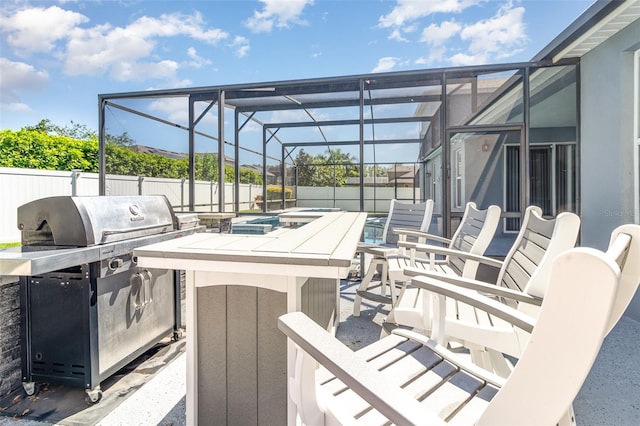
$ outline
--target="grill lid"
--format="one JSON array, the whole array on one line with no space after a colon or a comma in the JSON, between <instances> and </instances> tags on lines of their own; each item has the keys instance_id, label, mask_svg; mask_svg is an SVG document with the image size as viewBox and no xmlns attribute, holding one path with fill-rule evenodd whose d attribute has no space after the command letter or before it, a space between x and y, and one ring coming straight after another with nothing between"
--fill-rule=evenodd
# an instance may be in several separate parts
<instances>
[{"instance_id":1,"label":"grill lid","mask_svg":"<svg viewBox=\"0 0 640 426\"><path fill-rule=\"evenodd\" d=\"M46 245L83 247L119 241L167 232L175 229L173 211L166 197L162 196L54 196L33 201L19 207L17 211L18 227L21 231L23 245Z\"/></svg>"}]
</instances>

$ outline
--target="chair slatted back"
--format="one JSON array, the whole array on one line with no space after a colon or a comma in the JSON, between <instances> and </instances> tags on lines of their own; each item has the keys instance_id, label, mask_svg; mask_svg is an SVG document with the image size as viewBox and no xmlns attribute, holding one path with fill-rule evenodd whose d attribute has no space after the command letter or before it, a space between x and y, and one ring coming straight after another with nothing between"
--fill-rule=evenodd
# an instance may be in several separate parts
<instances>
[{"instance_id":1,"label":"chair slatted back","mask_svg":"<svg viewBox=\"0 0 640 426\"><path fill-rule=\"evenodd\" d=\"M384 227L382 239L385 245L396 245L398 241L399 236L392 231L396 228L401 228L427 232L430 225L433 208L433 200L428 200L421 203L403 203L392 199L388 217Z\"/></svg>"},{"instance_id":2,"label":"chair slatted back","mask_svg":"<svg viewBox=\"0 0 640 426\"><path fill-rule=\"evenodd\" d=\"M449 248L469 253L482 255L486 249L495 233L499 219L500 213L500 209L496 206L492 206L484 210L479 210L474 202L469 202L466 207L464 215L458 228L452 238ZM450 256L448 264L458 275L463 276L465 267L469 267L468 262L463 258L455 256ZM475 267L471 275L464 275L475 277L475 271L477 268L477 263L473 261Z\"/></svg>"},{"instance_id":3,"label":"chair slatted back","mask_svg":"<svg viewBox=\"0 0 640 426\"><path fill-rule=\"evenodd\" d=\"M547 287L552 261L560 253L574 247L578 236L580 221L579 217L572 213L562 213L553 219L543 219L540 208L532 206L527 209L521 229L511 249L507 255L498 277L498 284L505 287L524 292L536 297L543 298Z\"/></svg>"}]
</instances>

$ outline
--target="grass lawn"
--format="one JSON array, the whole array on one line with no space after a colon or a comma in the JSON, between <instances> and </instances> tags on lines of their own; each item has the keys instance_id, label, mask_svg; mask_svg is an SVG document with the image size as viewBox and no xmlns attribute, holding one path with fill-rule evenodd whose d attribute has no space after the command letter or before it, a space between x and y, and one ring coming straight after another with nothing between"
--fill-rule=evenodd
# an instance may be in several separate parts
<instances>
[{"instance_id":1,"label":"grass lawn","mask_svg":"<svg viewBox=\"0 0 640 426\"><path fill-rule=\"evenodd\" d=\"M20 246L22 244L19 242L13 242L9 243L0 243L0 249L2 249L10 247Z\"/></svg>"}]
</instances>

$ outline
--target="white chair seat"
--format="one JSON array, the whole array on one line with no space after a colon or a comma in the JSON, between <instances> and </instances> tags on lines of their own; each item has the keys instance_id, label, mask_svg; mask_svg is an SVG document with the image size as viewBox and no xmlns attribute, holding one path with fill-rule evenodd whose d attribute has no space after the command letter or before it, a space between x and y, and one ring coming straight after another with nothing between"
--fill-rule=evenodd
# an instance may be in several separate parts
<instances>
[{"instance_id":1,"label":"white chair seat","mask_svg":"<svg viewBox=\"0 0 640 426\"><path fill-rule=\"evenodd\" d=\"M363 243L359 244L357 251L363 254L365 258L361 270L366 271L363 275L354 300L353 316L359 316L362 300L365 299L384 304L395 304L396 296L395 288L391 287L389 296L386 295L386 287L389 282L388 279L386 257L400 252L397 244L400 239L405 240L406 236L397 234L398 229L421 232L427 232L430 225L433 209L433 200L427 200L422 203L403 203L393 199L391 203L388 216L383 229L381 244ZM374 280L377 274L381 274L378 282ZM380 291L371 291L378 288Z\"/></svg>"},{"instance_id":2,"label":"white chair seat","mask_svg":"<svg viewBox=\"0 0 640 426\"><path fill-rule=\"evenodd\" d=\"M552 219L543 219L539 208L532 206L526 210L521 229L510 251L502 262L480 256L460 253L459 255L500 267L496 283L486 283L462 276L439 265L435 266L427 259L416 259L412 266L405 266L401 273L405 280L413 276L428 276L454 286L462 286L461 292L477 294L476 287L488 294L492 294L495 300L514 308L518 307L533 318L537 317L540 303L544 296L552 262L558 254L573 247L578 235L580 223L579 217L572 213L563 213ZM490 365L486 354L482 353L483 344L490 344L495 350L518 357L527 343L527 337L482 311L447 297L443 311L434 314L435 300L431 294L408 284L385 321L391 324L420 329L440 342L458 342L473 350L474 361L484 368L493 369L501 374L509 374L504 365ZM396 269L403 264L395 257L388 262ZM443 335L434 336L435 329ZM422 249L418 244L416 250Z\"/></svg>"},{"instance_id":3,"label":"white chair seat","mask_svg":"<svg viewBox=\"0 0 640 426\"><path fill-rule=\"evenodd\" d=\"M279 317L279 327L296 346L296 366L289 388L303 425L359 424L366 425L407 424L442 425L543 424L564 424L572 422L571 404L593 365L604 338L617 322L640 284L640 267L637 261L640 255L640 226L632 225L617 233L607 253L585 248L572 249L558 256L548 277L547 296L537 319L503 304L476 301L488 311L493 308L492 316L501 319L497 326L507 323L532 335L513 372L506 378L501 378L475 365L424 336L408 330L395 329L392 334L356 352L352 351L301 312L292 312ZM413 284L432 293L443 284L432 278L414 277ZM470 297L466 300L471 304L473 292L467 292Z\"/></svg>"}]
</instances>

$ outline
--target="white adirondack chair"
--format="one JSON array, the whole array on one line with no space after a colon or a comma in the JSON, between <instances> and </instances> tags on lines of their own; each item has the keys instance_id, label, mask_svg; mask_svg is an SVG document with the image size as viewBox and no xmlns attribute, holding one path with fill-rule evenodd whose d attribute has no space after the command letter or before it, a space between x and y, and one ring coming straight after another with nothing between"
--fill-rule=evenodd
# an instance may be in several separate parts
<instances>
[{"instance_id":1,"label":"white adirondack chair","mask_svg":"<svg viewBox=\"0 0 640 426\"><path fill-rule=\"evenodd\" d=\"M640 281L636 258L632 260L628 235L618 235L606 253L587 248L573 248L557 257L548 276L549 283L545 299L537 320L504 304L495 304L495 315L530 333L532 337L512 373L505 379L486 371L424 336L408 330L397 329L390 335L356 352L352 351L299 311L279 317L279 327L297 347L295 376L290 378L289 391L297 407L302 424L311 425L357 424L370 425L393 423L399 425L514 425L519 424L556 425L561 421L590 371L605 336L629 302ZM425 286L438 281L426 277L414 277L414 286Z\"/></svg>"},{"instance_id":2,"label":"white adirondack chair","mask_svg":"<svg viewBox=\"0 0 640 426\"><path fill-rule=\"evenodd\" d=\"M496 283L488 283L422 267L406 267L403 273L408 276L428 276L444 282L462 285L475 285L488 289L505 304L515 308L519 303L526 314L536 317L546 291L553 259L559 254L575 246L580 226L580 218L572 213L565 212L552 219L543 219L539 208L532 206L525 211L522 227L512 247L503 261L476 255L459 254L470 259L500 268ZM433 321L433 296L429 293L413 285L407 288L385 320L385 329L391 324L420 329L429 334L436 331L439 343L444 344L452 336L457 336L453 323L463 325L472 324L477 328L488 327L500 322L465 304L448 299L445 306L440 307L440 315L445 315L447 323ZM487 368L491 368L490 353L485 352L484 347L469 345L474 361ZM444 327L448 331L444 332L435 327ZM509 374L506 370L500 374Z\"/></svg>"},{"instance_id":3,"label":"white adirondack chair","mask_svg":"<svg viewBox=\"0 0 640 426\"><path fill-rule=\"evenodd\" d=\"M449 280L449 282L439 281L432 281L424 287L435 301L433 315L433 329L431 338L439 342L456 341L473 350L474 362L503 376L510 374L511 366L501 354L506 354L519 359L529 340L530 334L514 327L510 323L501 321L494 317L495 306L510 298L509 294L500 293L498 297L494 297L493 286L468 282ZM627 259L617 259L621 263L625 261L621 281L620 294L616 302L607 333L618 322L632 297L640 277L640 225L624 225L615 229L612 233L609 252L618 253ZM471 321L460 316L454 319L448 311L453 303L466 306L468 310L473 309L476 318L484 318L484 321ZM529 305L515 299L516 309L536 318L538 312L531 309ZM616 244L624 248L616 248Z\"/></svg>"},{"instance_id":4,"label":"white adirondack chair","mask_svg":"<svg viewBox=\"0 0 640 426\"><path fill-rule=\"evenodd\" d=\"M400 234L396 231L416 231L427 232L430 225L433 211L433 200L427 200L422 203L404 203L394 199L391 202L389 213L383 229L382 242L378 244L368 243L361 243L358 247L357 251L371 258L366 272L357 291L354 302L354 316L359 316L362 298L373 300L379 303L395 303L395 288L390 288L390 297L386 297L386 286L388 279L386 256L398 252L398 241L406 241L406 234ZM370 288L381 287L379 295L368 291ZM381 267L380 282L372 280ZM414 240L421 242L425 240Z\"/></svg>"},{"instance_id":5,"label":"white adirondack chair","mask_svg":"<svg viewBox=\"0 0 640 426\"><path fill-rule=\"evenodd\" d=\"M398 243L399 247L404 248L403 252L387 256L389 278L391 283L400 282L406 283L410 277L404 275L404 268L411 267L425 269L471 278L475 278L479 264L477 261L459 255L459 251L475 255L483 255L492 240L500 220L501 208L493 204L484 210L478 209L475 203L469 202L466 206L461 222L451 239L425 233L402 231L406 235L447 245L447 248L440 245L411 243L403 240ZM437 255L444 258L436 259Z\"/></svg>"}]
</instances>

